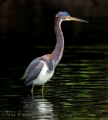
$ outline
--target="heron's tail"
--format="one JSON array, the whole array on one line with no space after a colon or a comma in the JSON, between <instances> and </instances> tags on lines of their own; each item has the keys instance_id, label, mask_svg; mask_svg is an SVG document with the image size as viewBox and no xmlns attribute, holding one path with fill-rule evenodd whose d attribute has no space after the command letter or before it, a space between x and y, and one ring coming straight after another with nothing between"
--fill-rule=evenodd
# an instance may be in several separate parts
<instances>
[{"instance_id":1,"label":"heron's tail","mask_svg":"<svg viewBox=\"0 0 108 120\"><path fill-rule=\"evenodd\" d=\"M22 77L18 80L20 81L25 79L26 78Z\"/></svg>"}]
</instances>

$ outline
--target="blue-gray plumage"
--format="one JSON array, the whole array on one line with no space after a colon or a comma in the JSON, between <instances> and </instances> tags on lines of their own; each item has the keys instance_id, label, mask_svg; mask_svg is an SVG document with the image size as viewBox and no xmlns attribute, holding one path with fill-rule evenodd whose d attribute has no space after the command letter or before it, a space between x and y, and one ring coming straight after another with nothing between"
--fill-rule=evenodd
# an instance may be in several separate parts
<instances>
[{"instance_id":1,"label":"blue-gray plumage","mask_svg":"<svg viewBox=\"0 0 108 120\"><path fill-rule=\"evenodd\" d=\"M66 12L58 12L58 14L56 14L55 19L55 31L57 42L54 50L51 54L47 54L43 56L39 57L35 59L30 63L23 76L22 79L25 79L24 83L28 86L28 85L32 84L33 86L31 90L32 95L33 93L33 89L35 84L38 85L43 85L42 90L42 96L43 94L44 84L53 76L55 68L58 64L61 59L62 55L63 55L64 45L64 38L61 28L61 22L64 21L69 21L71 20L83 22L87 22L87 21L79 19L72 17L65 11Z\"/></svg>"}]
</instances>

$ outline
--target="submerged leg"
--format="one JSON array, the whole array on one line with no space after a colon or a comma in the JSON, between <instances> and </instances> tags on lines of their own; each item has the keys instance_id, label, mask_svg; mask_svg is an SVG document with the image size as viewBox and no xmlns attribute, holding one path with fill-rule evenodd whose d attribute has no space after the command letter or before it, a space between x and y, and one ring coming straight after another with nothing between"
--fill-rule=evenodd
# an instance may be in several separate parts
<instances>
[{"instance_id":1,"label":"submerged leg","mask_svg":"<svg viewBox=\"0 0 108 120\"><path fill-rule=\"evenodd\" d=\"M44 95L43 93L44 89L44 85L43 83L42 90L42 98Z\"/></svg>"},{"instance_id":2,"label":"submerged leg","mask_svg":"<svg viewBox=\"0 0 108 120\"><path fill-rule=\"evenodd\" d=\"M31 89L31 94L33 95L34 83Z\"/></svg>"}]
</instances>

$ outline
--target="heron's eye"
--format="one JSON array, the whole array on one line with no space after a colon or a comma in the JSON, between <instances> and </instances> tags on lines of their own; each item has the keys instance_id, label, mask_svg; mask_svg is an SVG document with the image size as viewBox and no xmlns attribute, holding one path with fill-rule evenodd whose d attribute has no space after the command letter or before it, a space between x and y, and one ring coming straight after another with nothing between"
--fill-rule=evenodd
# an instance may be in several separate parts
<instances>
[{"instance_id":1,"label":"heron's eye","mask_svg":"<svg viewBox=\"0 0 108 120\"><path fill-rule=\"evenodd\" d=\"M69 20L70 18L70 16L66 16L66 19Z\"/></svg>"}]
</instances>

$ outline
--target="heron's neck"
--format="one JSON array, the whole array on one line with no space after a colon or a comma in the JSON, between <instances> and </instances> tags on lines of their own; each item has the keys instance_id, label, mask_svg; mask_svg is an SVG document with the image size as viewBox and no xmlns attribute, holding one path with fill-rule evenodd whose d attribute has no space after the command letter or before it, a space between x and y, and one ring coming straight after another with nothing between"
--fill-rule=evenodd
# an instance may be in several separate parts
<instances>
[{"instance_id":1,"label":"heron's neck","mask_svg":"<svg viewBox=\"0 0 108 120\"><path fill-rule=\"evenodd\" d=\"M57 65L61 59L63 53L64 47L64 38L61 28L61 22L62 22L60 18L56 18L55 21L55 28L56 38L57 42L54 50L51 55L52 55L52 57L54 61L53 61L55 65L56 67Z\"/></svg>"}]
</instances>

